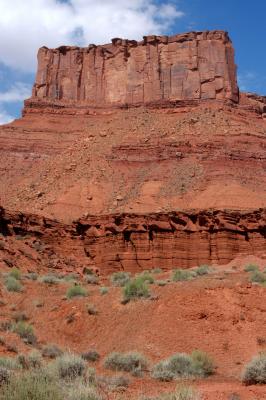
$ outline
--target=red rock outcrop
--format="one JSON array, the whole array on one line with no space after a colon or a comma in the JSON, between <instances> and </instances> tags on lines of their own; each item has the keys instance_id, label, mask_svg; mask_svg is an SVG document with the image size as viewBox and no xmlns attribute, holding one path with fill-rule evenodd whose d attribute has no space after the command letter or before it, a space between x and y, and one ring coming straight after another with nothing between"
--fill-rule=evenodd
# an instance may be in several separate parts
<instances>
[{"instance_id":1,"label":"red rock outcrop","mask_svg":"<svg viewBox=\"0 0 266 400\"><path fill-rule=\"evenodd\" d=\"M208 210L151 214L142 215L132 214L121 214L86 218L69 225L31 214L13 213L0 208L0 231L2 235L0 249L0 262L10 265L22 262L21 255L28 255L30 266L41 269L55 268L82 272L85 267L96 269L103 276L117 270L138 271L158 267L165 269L172 269L178 267L187 268L205 263L212 264L226 264L240 254L245 254L265 257L266 233L266 209L250 210L251 211ZM23 261L24 268L27 263L27 259ZM8 242L13 240L12 245Z\"/></svg>"},{"instance_id":2,"label":"red rock outcrop","mask_svg":"<svg viewBox=\"0 0 266 400\"><path fill-rule=\"evenodd\" d=\"M236 78L236 67L234 61L234 51L227 33L223 31L206 31L204 32L193 32L171 36L145 36L141 42L116 38L112 40L111 44L95 46L91 45L85 48L62 46L56 49L40 48L38 55L38 70L32 94L32 98L26 102L26 112L35 107L51 107L57 108L70 106L87 107L104 107L159 103L193 100L227 100L238 102L238 88Z\"/></svg>"}]
</instances>

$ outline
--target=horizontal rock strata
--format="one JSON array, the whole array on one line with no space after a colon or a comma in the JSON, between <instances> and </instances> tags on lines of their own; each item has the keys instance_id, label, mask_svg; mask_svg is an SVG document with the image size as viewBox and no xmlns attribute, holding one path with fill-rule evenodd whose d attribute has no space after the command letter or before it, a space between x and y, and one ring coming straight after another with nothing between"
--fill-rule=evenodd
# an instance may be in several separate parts
<instances>
[{"instance_id":1,"label":"horizontal rock strata","mask_svg":"<svg viewBox=\"0 0 266 400\"><path fill-rule=\"evenodd\" d=\"M36 265L41 268L62 268L71 270L82 271L85 267L93 268L103 274L111 273L117 270L138 271L158 267L165 269L182 268L187 268L205 263L212 264L226 264L240 254L251 254L259 256L265 256L266 235L266 209L250 210L252 211L207 210L184 212L175 212L164 214L136 215L132 214L112 215L99 217L93 216L80 220L68 225L34 215L8 212L1 208L0 213L0 239L2 243L0 247L0 262L14 264L18 258L12 245L13 253L8 252L8 241L16 238L28 246L41 251L41 257L35 257Z\"/></svg>"}]
</instances>

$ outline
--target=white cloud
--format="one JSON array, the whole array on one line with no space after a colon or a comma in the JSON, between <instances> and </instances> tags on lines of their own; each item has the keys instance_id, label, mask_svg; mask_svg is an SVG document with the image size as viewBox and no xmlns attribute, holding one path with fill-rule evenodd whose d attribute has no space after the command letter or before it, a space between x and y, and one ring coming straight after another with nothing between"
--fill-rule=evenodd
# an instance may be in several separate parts
<instances>
[{"instance_id":1,"label":"white cloud","mask_svg":"<svg viewBox=\"0 0 266 400\"><path fill-rule=\"evenodd\" d=\"M0 92L0 103L8 103L22 101L26 98L27 98L31 96L31 86L22 82L16 82L11 88L6 91L2 92Z\"/></svg>"},{"instance_id":2,"label":"white cloud","mask_svg":"<svg viewBox=\"0 0 266 400\"><path fill-rule=\"evenodd\" d=\"M133 39L139 39L145 34L156 34L165 33L174 22L184 14L174 5L177 1L171 2L166 0L160 5L153 0L74 0L70 1L48 0L29 0L25 1L17 0L0 0L0 24L1 28L0 43L0 61L11 67L26 71L35 71L37 49L42 46L54 47L64 44L76 44L85 46L91 43L108 43L112 37L121 37Z\"/></svg>"},{"instance_id":3,"label":"white cloud","mask_svg":"<svg viewBox=\"0 0 266 400\"><path fill-rule=\"evenodd\" d=\"M14 120L14 117L10 115L4 110L1 110L0 108L0 125L8 123Z\"/></svg>"}]
</instances>

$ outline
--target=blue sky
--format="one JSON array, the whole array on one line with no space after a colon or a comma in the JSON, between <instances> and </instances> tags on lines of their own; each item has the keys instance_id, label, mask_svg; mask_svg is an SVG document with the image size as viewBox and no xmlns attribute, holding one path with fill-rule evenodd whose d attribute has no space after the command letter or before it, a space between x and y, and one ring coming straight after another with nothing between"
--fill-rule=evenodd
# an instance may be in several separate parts
<instances>
[{"instance_id":1,"label":"blue sky","mask_svg":"<svg viewBox=\"0 0 266 400\"><path fill-rule=\"evenodd\" d=\"M0 0L0 124L7 122L20 115L24 99L30 96L31 89L36 68L36 57L37 49L41 46L56 47L62 44L75 44L85 46L91 43L108 43L112 37L124 37L134 39L139 39L146 34L172 34L195 30L205 30L222 29L228 31L235 47L239 86L242 90L255 92L266 95L266 25L265 21L266 11L266 0L257 0L253 2L245 0L140 0L30 0L24 2L19 0Z\"/></svg>"}]
</instances>

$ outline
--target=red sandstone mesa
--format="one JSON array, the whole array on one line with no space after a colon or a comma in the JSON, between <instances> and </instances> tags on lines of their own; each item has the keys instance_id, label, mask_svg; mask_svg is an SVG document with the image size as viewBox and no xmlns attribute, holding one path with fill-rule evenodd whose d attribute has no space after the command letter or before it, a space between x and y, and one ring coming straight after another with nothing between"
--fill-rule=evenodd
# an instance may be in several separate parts
<instances>
[{"instance_id":1,"label":"red sandstone mesa","mask_svg":"<svg viewBox=\"0 0 266 400\"><path fill-rule=\"evenodd\" d=\"M236 67L234 61L234 51L227 33L222 31L208 31L204 32L194 32L170 36L146 36L140 43L133 40L113 39L111 44L95 46L91 45L85 48L62 46L56 49L40 48L38 55L38 70L32 94L32 101L36 99L62 103L72 103L94 107L109 106L133 105L137 104L184 100L208 100L212 99L227 100L238 102L238 88L236 78Z\"/></svg>"}]
</instances>

